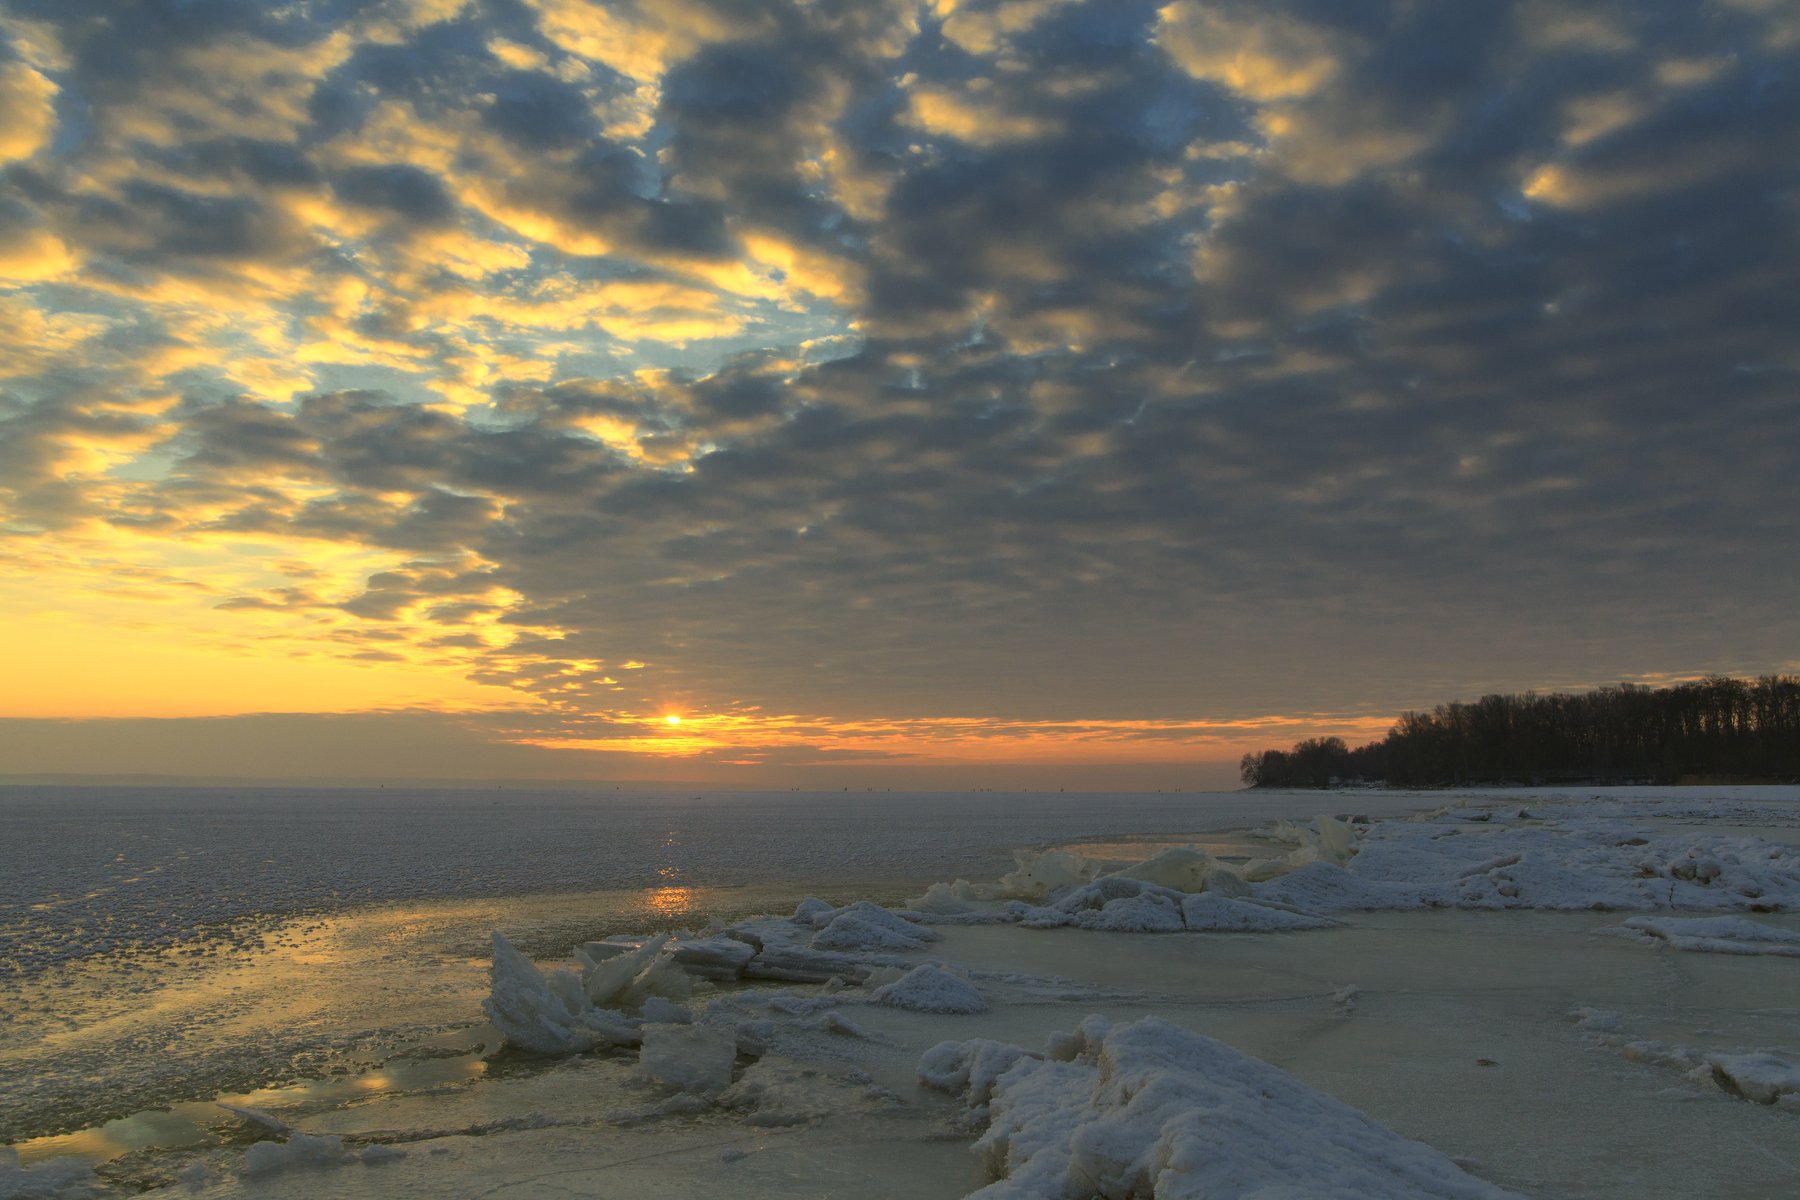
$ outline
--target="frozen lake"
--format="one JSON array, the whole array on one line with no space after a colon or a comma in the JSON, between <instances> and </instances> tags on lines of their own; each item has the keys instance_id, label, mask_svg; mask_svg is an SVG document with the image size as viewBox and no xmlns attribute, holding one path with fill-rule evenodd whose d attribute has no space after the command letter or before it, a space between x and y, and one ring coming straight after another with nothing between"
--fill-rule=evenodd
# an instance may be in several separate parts
<instances>
[{"instance_id":1,"label":"frozen lake","mask_svg":"<svg viewBox=\"0 0 1800 1200\"><path fill-rule=\"evenodd\" d=\"M1439 802L1441 794L1211 793L580 792L519 790L61 788L0 788L0 1010L0 1144L190 1098L325 1072L476 1016L489 930L502 925L533 953L558 954L584 938L789 908L805 892L891 900L938 878L997 876L1015 849L1098 837L1181 836L1330 811L1400 813Z\"/></svg>"},{"instance_id":2,"label":"frozen lake","mask_svg":"<svg viewBox=\"0 0 1800 1200\"><path fill-rule=\"evenodd\" d=\"M930 954L970 972L994 1006L988 1015L945 1020L844 1001L874 1043L821 1035L803 1018L770 1062L799 1072L819 1111L793 1127L748 1128L728 1115L664 1113L627 1056L582 1056L549 1064L496 1053L497 1031L481 1019L491 929L501 928L539 961L559 962L583 939L790 911L800 894L895 903L931 880L996 878L1024 846L1068 846L1100 859L1133 862L1161 842L1197 841L1229 859L1266 852L1225 831L1326 812L1398 816L1458 799L1447 793L1258 793L1134 795L348 792L13 789L0 797L0 929L9 942L0 988L0 1144L19 1142L29 1164L71 1154L102 1163L127 1192L170 1181L169 1164L206 1165L209 1181L179 1195L446 1194L472 1173L504 1194L536 1194L548 1169L574 1194L697 1194L730 1162L738 1195L827 1196L856 1181L868 1195L957 1197L981 1184L949 1103L917 1092L910 1072L936 1038L986 1036L1030 1044L1094 1011L1118 1020L1157 1015L1230 1043L1529 1194L1632 1197L1660 1178L1738 1198L1787 1196L1800 1176L1800 1131L1791 1102L1771 1108L1731 1099L1690 1070L1636 1057L1630 1038L1729 1051L1793 1045L1798 958L1673 954L1594 932L1620 920L1619 912L1343 912L1340 927L1295 935L1105 934L1073 929L949 928ZM1597 793L1568 828L1604 851L1632 821L1687 839L1714 828L1788 847L1800 842L1800 788ZM241 1180L243 1123L221 1118L215 1097L271 1110L313 1131L421 1140L399 1166ZM1522 804L1509 801L1516 834L1489 824L1447 825L1421 846L1538 835ZM1506 880L1546 897L1566 880L1512 864L1447 876ZM1623 1032L1607 1044L1565 1014L1583 1005L1613 1010ZM838 1076L905 1097L898 1107L870 1101ZM1359 859L1394 863L1371 839ZM1785 910L1757 920L1800 931Z\"/></svg>"},{"instance_id":3,"label":"frozen lake","mask_svg":"<svg viewBox=\"0 0 1800 1200\"><path fill-rule=\"evenodd\" d=\"M384 901L603 891L651 894L671 889L894 884L990 872L1016 848L1090 837L1218 830L1353 806L1376 816L1436 804L1435 794L1216 793L1076 794L1057 793L533 792L511 790L60 788L0 787L0 973L29 973L54 962L110 950L167 946L239 919ZM664 894L654 912L679 898Z\"/></svg>"}]
</instances>

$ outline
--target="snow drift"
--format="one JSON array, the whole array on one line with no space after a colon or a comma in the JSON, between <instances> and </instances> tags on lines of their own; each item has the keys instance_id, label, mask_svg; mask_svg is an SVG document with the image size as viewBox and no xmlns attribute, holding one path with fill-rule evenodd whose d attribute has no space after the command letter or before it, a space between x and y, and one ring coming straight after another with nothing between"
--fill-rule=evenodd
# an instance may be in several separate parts
<instances>
[{"instance_id":1,"label":"snow drift","mask_svg":"<svg viewBox=\"0 0 1800 1200\"><path fill-rule=\"evenodd\" d=\"M1300 1083L1281 1071L1216 1041L1150 1016L1115 1029L1091 1016L1072 1032L1054 1035L1042 1055L984 1039L941 1043L923 1055L917 1075L925 1085L962 1094L978 1119L985 1104L988 1127L973 1147L997 1181L971 1195L986 1200L1062 1200L1074 1196L1127 1200L1197 1200L1221 1197L1280 1197L1284 1200L1393 1200L1404 1197L1456 1200L1499 1200L1512 1194L1467 1174L1435 1150L1395 1134L1353 1109Z\"/></svg>"}]
</instances>

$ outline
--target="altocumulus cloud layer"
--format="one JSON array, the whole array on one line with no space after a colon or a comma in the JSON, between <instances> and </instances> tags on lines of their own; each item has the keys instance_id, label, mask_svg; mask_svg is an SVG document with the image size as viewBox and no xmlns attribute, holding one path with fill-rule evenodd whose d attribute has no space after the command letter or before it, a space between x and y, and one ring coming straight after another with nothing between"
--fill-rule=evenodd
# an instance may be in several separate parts
<instances>
[{"instance_id":1,"label":"altocumulus cloud layer","mask_svg":"<svg viewBox=\"0 0 1800 1200\"><path fill-rule=\"evenodd\" d=\"M8 0L0 30L0 595L23 637L37 618L129 628L202 654L338 663L475 681L492 735L748 763L912 753L927 742L1022 758L1047 739L1126 759L1226 744L1243 716L1331 713L1351 722L1478 691L1795 664L1800 533L1800 10L1779 0L1704 3L1374 2L419 0L290 4ZM671 709L690 714L684 744L654 726ZM275 693L214 711L297 708Z\"/></svg>"}]
</instances>

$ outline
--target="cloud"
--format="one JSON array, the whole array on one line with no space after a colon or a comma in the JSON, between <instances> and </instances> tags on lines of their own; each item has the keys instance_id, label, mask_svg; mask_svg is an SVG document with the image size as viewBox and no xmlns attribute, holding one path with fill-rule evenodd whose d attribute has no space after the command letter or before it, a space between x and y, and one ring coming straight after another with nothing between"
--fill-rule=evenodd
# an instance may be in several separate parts
<instances>
[{"instance_id":1,"label":"cloud","mask_svg":"<svg viewBox=\"0 0 1800 1200\"><path fill-rule=\"evenodd\" d=\"M32 158L49 146L55 124L55 99L58 89L50 79L24 62L0 62L0 163Z\"/></svg>"},{"instance_id":2,"label":"cloud","mask_svg":"<svg viewBox=\"0 0 1800 1200\"><path fill-rule=\"evenodd\" d=\"M921 87L914 89L909 96L908 122L927 134L945 136L985 148L1011 142L1041 137L1056 132L1055 126L1041 119L1010 113L978 96L980 88L972 87L961 93L943 89ZM991 80L977 79L972 85L990 84Z\"/></svg>"},{"instance_id":3,"label":"cloud","mask_svg":"<svg viewBox=\"0 0 1800 1200\"><path fill-rule=\"evenodd\" d=\"M1313 94L1337 74L1344 50L1328 29L1280 11L1261 10L1248 5L1206 4L1185 0L1162 9L1155 40L1183 69L1196 78L1211 80L1257 103L1296 99Z\"/></svg>"},{"instance_id":4,"label":"cloud","mask_svg":"<svg viewBox=\"0 0 1800 1200\"><path fill-rule=\"evenodd\" d=\"M1149 732L1300 710L1362 721L1479 690L1589 684L1632 673L1772 669L1792 650L1793 413L1800 95L1781 6L1358 6L1109 0L943 4L575 4L373 5L339 18L308 9L54 11L13 39L0 100L11 108L0 207L0 526L15 561L61 588L127 566L144 627L228 653L470 682L557 717L531 738L642 756L645 717L681 705L695 762L954 748L992 736L1024 755L1140 749ZM11 613L56 607L15 588Z\"/></svg>"}]
</instances>

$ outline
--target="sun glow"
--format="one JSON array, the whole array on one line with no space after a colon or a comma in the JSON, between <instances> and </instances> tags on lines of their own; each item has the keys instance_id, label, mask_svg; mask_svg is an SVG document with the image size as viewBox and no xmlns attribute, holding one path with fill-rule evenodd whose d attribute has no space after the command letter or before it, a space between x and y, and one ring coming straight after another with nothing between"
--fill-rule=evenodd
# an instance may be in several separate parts
<instances>
[{"instance_id":1,"label":"sun glow","mask_svg":"<svg viewBox=\"0 0 1800 1200\"><path fill-rule=\"evenodd\" d=\"M779 750L815 751L826 747L846 761L861 755L863 761L915 760L965 764L1017 761L1078 763L1185 762L1200 756L1209 761L1229 761L1243 752L1322 731L1359 742L1378 739L1392 723L1392 717L1355 714L1272 715L1231 720L1115 720L1041 721L961 717L918 717L843 719L815 716L709 712L695 724L676 714L663 714L665 732L595 738L553 734L514 736L510 742L553 749L652 754L663 758ZM625 727L642 718L619 713L619 723Z\"/></svg>"}]
</instances>

